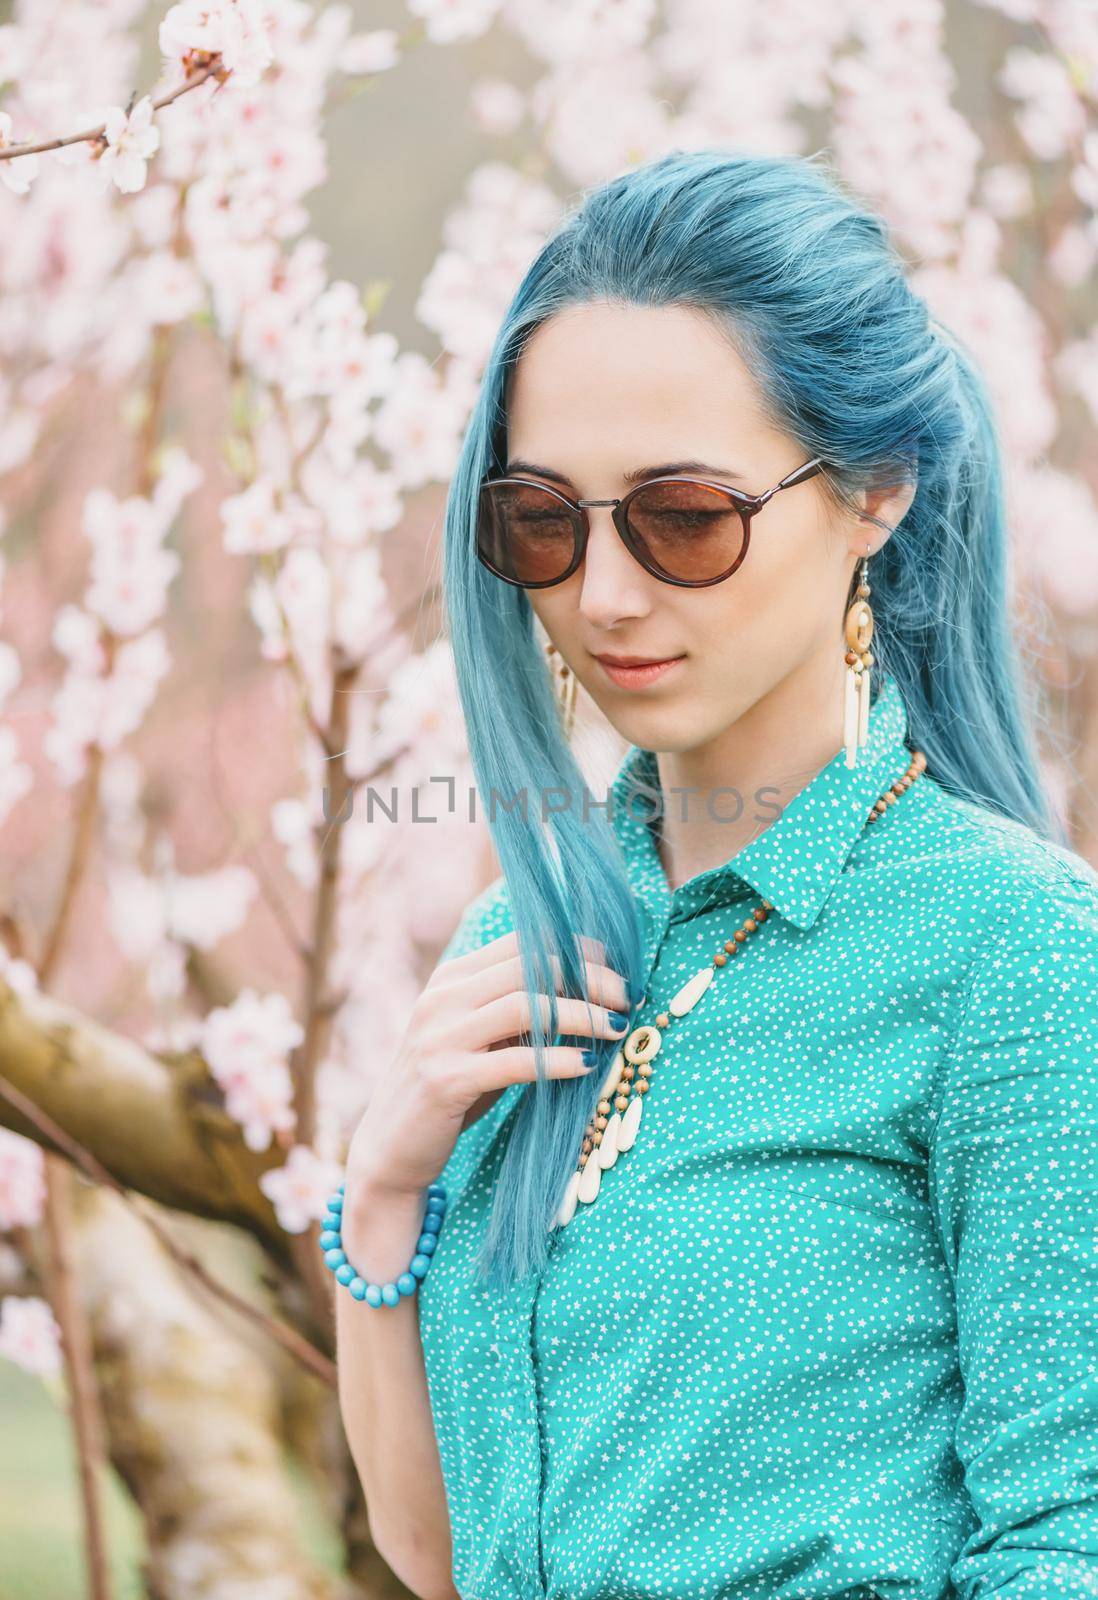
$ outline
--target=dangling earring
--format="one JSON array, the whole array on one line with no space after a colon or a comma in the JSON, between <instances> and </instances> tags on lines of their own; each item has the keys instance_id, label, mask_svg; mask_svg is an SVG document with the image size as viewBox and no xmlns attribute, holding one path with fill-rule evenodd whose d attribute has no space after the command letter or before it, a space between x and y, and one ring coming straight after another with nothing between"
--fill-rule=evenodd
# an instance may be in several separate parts
<instances>
[{"instance_id":1,"label":"dangling earring","mask_svg":"<svg viewBox=\"0 0 1098 1600\"><path fill-rule=\"evenodd\" d=\"M848 647L845 657L847 669L844 694L844 727L843 738L847 768L854 768L857 763L857 751L867 741L870 688L870 671L874 658L869 649L874 627L874 617L869 605L868 556L861 558L860 580L845 618L845 639Z\"/></svg>"},{"instance_id":2,"label":"dangling earring","mask_svg":"<svg viewBox=\"0 0 1098 1600\"><path fill-rule=\"evenodd\" d=\"M574 729L577 680L571 669L551 640L546 647L547 662L553 683L553 689L562 731L566 741L570 741Z\"/></svg>"}]
</instances>

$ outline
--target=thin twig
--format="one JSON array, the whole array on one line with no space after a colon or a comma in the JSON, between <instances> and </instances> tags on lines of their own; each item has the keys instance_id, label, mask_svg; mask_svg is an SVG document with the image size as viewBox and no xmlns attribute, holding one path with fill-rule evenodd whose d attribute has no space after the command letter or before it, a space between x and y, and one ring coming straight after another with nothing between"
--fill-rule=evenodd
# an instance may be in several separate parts
<instances>
[{"instance_id":1,"label":"thin twig","mask_svg":"<svg viewBox=\"0 0 1098 1600\"><path fill-rule=\"evenodd\" d=\"M105 123L95 128L44 141L0 146L0 160L11 159L20 156L46 152L85 141L105 142ZM152 111L159 111L183 95L198 87L210 77L217 75L223 83L231 71L222 66L220 54L217 54L192 77L153 103Z\"/></svg>"},{"instance_id":2,"label":"thin twig","mask_svg":"<svg viewBox=\"0 0 1098 1600\"><path fill-rule=\"evenodd\" d=\"M84 1515L84 1537L88 1571L88 1593L92 1600L109 1600L112 1593L100 1491L106 1459L102 1419L97 1400L90 1334L80 1299L72 1247L70 1186L72 1175L70 1168L58 1157L47 1152L45 1160L45 1221L50 1261L48 1294L60 1331L61 1348L68 1382L70 1417L76 1443L76 1462Z\"/></svg>"},{"instance_id":3,"label":"thin twig","mask_svg":"<svg viewBox=\"0 0 1098 1600\"><path fill-rule=\"evenodd\" d=\"M89 746L86 770L81 791L75 827L61 896L37 966L39 986L49 987L59 958L79 887L85 873L92 844L99 803L102 752L98 743ZM105 675L109 678L114 650L114 639L108 636L104 645L107 657Z\"/></svg>"},{"instance_id":4,"label":"thin twig","mask_svg":"<svg viewBox=\"0 0 1098 1600\"><path fill-rule=\"evenodd\" d=\"M336 1370L333 1363L304 1337L257 1307L214 1278L194 1254L176 1241L144 1198L125 1188L97 1158L29 1097L0 1074L0 1097L4 1098L93 1181L117 1194L140 1216L169 1255L185 1272L200 1282L214 1297L258 1326L304 1366L332 1388L336 1385Z\"/></svg>"}]
</instances>

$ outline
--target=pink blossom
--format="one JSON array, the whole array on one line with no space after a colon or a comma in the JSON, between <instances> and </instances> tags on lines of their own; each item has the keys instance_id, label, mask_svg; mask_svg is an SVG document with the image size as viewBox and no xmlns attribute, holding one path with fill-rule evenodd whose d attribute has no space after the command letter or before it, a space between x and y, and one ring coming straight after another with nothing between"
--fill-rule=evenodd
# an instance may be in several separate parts
<instances>
[{"instance_id":1,"label":"pink blossom","mask_svg":"<svg viewBox=\"0 0 1098 1600\"><path fill-rule=\"evenodd\" d=\"M251 1150L262 1151L268 1148L274 1135L292 1132L296 1121L293 1105L293 1085L287 1065L280 1063L269 1063L256 1072L235 1075L222 1084L227 1112L241 1126L245 1144Z\"/></svg>"},{"instance_id":2,"label":"pink blossom","mask_svg":"<svg viewBox=\"0 0 1098 1600\"><path fill-rule=\"evenodd\" d=\"M1090 490L1080 479L1045 465L1017 472L1010 485L1011 521L1017 532L1013 548L1017 573L1024 579L1039 584L1052 604L1071 617L1088 618L1098 609L1098 507Z\"/></svg>"},{"instance_id":3,"label":"pink blossom","mask_svg":"<svg viewBox=\"0 0 1098 1600\"><path fill-rule=\"evenodd\" d=\"M329 611L332 589L332 573L318 550L299 546L288 552L274 581L274 592L289 631L289 640L293 653L303 668L317 716L322 716L328 680L329 664L327 647L329 635Z\"/></svg>"},{"instance_id":4,"label":"pink blossom","mask_svg":"<svg viewBox=\"0 0 1098 1600\"><path fill-rule=\"evenodd\" d=\"M17 652L12 646L4 641L0 641L0 709L1 711L21 680L22 670Z\"/></svg>"},{"instance_id":5,"label":"pink blossom","mask_svg":"<svg viewBox=\"0 0 1098 1600\"><path fill-rule=\"evenodd\" d=\"M356 798L356 805L350 817L340 825L343 833L341 860L345 867L348 885L358 879L372 879L367 900L372 905L375 885L371 876L383 867L387 874L396 868L396 859L391 853L394 834L399 822L391 822L383 809L371 816L370 803L365 793L360 792ZM399 784L394 783L398 819L411 808L411 793L399 794ZM379 785L376 805L388 807L390 803L389 785L384 781ZM431 815L430 807L441 797L434 793L422 808L423 815ZM344 918L355 913L350 907L344 906ZM347 937L346 921L341 924L341 933Z\"/></svg>"},{"instance_id":6,"label":"pink blossom","mask_svg":"<svg viewBox=\"0 0 1098 1600\"><path fill-rule=\"evenodd\" d=\"M166 248L136 259L129 271L128 280L133 292L135 312L154 325L171 325L191 316L205 305L205 294L194 266Z\"/></svg>"},{"instance_id":7,"label":"pink blossom","mask_svg":"<svg viewBox=\"0 0 1098 1600\"><path fill-rule=\"evenodd\" d=\"M0 29L0 85L17 82L23 75L28 57L28 39L25 31L14 25L2 25Z\"/></svg>"},{"instance_id":8,"label":"pink blossom","mask_svg":"<svg viewBox=\"0 0 1098 1600\"><path fill-rule=\"evenodd\" d=\"M61 1370L60 1329L47 1302L40 1297L7 1295L0 1303L0 1354L28 1372L40 1376L54 1376Z\"/></svg>"},{"instance_id":9,"label":"pink blossom","mask_svg":"<svg viewBox=\"0 0 1098 1600\"><path fill-rule=\"evenodd\" d=\"M940 259L949 254L954 242L953 230L969 208L982 148L974 129L950 102L951 83L943 60L938 54L918 56L901 74L883 69L876 56L882 47L880 40L863 56L841 56L833 65L831 74L838 90L835 108L835 143L845 174L853 185L872 198L905 239L926 258ZM883 11L874 14L887 21L896 14Z\"/></svg>"},{"instance_id":10,"label":"pink blossom","mask_svg":"<svg viewBox=\"0 0 1098 1600\"><path fill-rule=\"evenodd\" d=\"M232 81L239 88L252 87L257 83L273 59L266 9L260 0L184 0L169 9L159 25L159 46L165 56L181 61L193 52L212 55L220 54L225 67L232 69Z\"/></svg>"},{"instance_id":11,"label":"pink blossom","mask_svg":"<svg viewBox=\"0 0 1098 1600\"><path fill-rule=\"evenodd\" d=\"M1098 327L1091 332L1087 339L1073 341L1064 346L1055 359L1055 371L1066 386L1081 395L1088 406L1093 418L1098 422ZM1098 244L1092 236L1090 243L1091 261Z\"/></svg>"},{"instance_id":12,"label":"pink blossom","mask_svg":"<svg viewBox=\"0 0 1098 1600\"><path fill-rule=\"evenodd\" d=\"M171 663L165 636L159 629L151 629L137 638L124 641L117 649L111 674L103 681L97 742L105 749L112 749L137 728L153 700L161 681L167 676Z\"/></svg>"},{"instance_id":13,"label":"pink blossom","mask_svg":"<svg viewBox=\"0 0 1098 1600\"><path fill-rule=\"evenodd\" d=\"M144 497L134 496L121 503L105 488L92 489L85 498L83 529L93 546L91 580L85 601L90 611L99 616L115 635L133 635L150 626L165 610L168 585L180 568L180 556L161 547L165 524L159 508Z\"/></svg>"},{"instance_id":14,"label":"pink blossom","mask_svg":"<svg viewBox=\"0 0 1098 1600\"><path fill-rule=\"evenodd\" d=\"M505 280L497 273L487 274L472 260L453 251L443 250L435 260L423 284L415 306L416 316L422 323L436 332L446 349L484 365L498 330L500 314L511 297L517 280Z\"/></svg>"},{"instance_id":15,"label":"pink blossom","mask_svg":"<svg viewBox=\"0 0 1098 1600\"><path fill-rule=\"evenodd\" d=\"M998 11L1016 22L1036 22L1045 6L1045 0L976 0L976 2Z\"/></svg>"},{"instance_id":16,"label":"pink blossom","mask_svg":"<svg viewBox=\"0 0 1098 1600\"><path fill-rule=\"evenodd\" d=\"M0 1127L0 1231L7 1231L17 1227L36 1227L41 1220L45 1196L44 1154L37 1143Z\"/></svg>"},{"instance_id":17,"label":"pink blossom","mask_svg":"<svg viewBox=\"0 0 1098 1600\"><path fill-rule=\"evenodd\" d=\"M1025 215L1034 205L1034 193L1029 171L1019 163L1000 163L986 170L982 182L982 192L984 203L992 214L999 218L1015 218Z\"/></svg>"},{"instance_id":18,"label":"pink blossom","mask_svg":"<svg viewBox=\"0 0 1098 1600\"><path fill-rule=\"evenodd\" d=\"M971 258L966 255L969 238L967 227L957 266L922 267L911 274L912 287L926 299L937 317L966 341L979 363L996 404L1008 461L1031 462L1046 450L1055 432L1057 413L1049 384L1041 321L1030 299L1001 273L989 270L982 245L975 242L978 230L973 230Z\"/></svg>"},{"instance_id":19,"label":"pink blossom","mask_svg":"<svg viewBox=\"0 0 1098 1600\"><path fill-rule=\"evenodd\" d=\"M317 860L311 822L308 810L300 799L286 797L272 804L270 815L272 833L275 839L285 847L287 868L304 887L309 888L315 884L318 871Z\"/></svg>"},{"instance_id":20,"label":"pink blossom","mask_svg":"<svg viewBox=\"0 0 1098 1600\"><path fill-rule=\"evenodd\" d=\"M403 488L414 488L433 480L445 481L451 473L456 459L460 432L464 421L433 365L417 352L405 351L398 360L396 377L391 391L376 414L374 437L390 456L394 475Z\"/></svg>"},{"instance_id":21,"label":"pink blossom","mask_svg":"<svg viewBox=\"0 0 1098 1600\"><path fill-rule=\"evenodd\" d=\"M1073 168L1071 179L1072 187L1075 193L1092 212L1098 210L1098 132L1092 130L1086 134L1082 142L1084 159Z\"/></svg>"},{"instance_id":22,"label":"pink blossom","mask_svg":"<svg viewBox=\"0 0 1098 1600\"><path fill-rule=\"evenodd\" d=\"M312 503L323 511L328 530L334 540L349 547L359 547L377 534L398 526L403 510L398 485L394 475L378 467L368 459L352 460L344 469L337 468L325 452L314 452L302 469L302 485Z\"/></svg>"},{"instance_id":23,"label":"pink blossom","mask_svg":"<svg viewBox=\"0 0 1098 1600\"><path fill-rule=\"evenodd\" d=\"M480 78L473 86L470 96L470 110L474 124L483 132L498 136L505 136L516 131L523 119L526 109L526 98L518 88L505 80L494 78Z\"/></svg>"},{"instance_id":24,"label":"pink blossom","mask_svg":"<svg viewBox=\"0 0 1098 1600\"><path fill-rule=\"evenodd\" d=\"M14 410L5 418L0 419L0 474L13 469L29 459L38 440L40 429L40 419L27 409L22 411Z\"/></svg>"},{"instance_id":25,"label":"pink blossom","mask_svg":"<svg viewBox=\"0 0 1098 1600\"><path fill-rule=\"evenodd\" d=\"M542 129L542 140L547 153L574 183L587 184L610 178L620 170L654 158L681 144L682 136L673 121L668 104L656 93L654 58L638 48L617 56L585 55L579 62L565 62L534 88L530 96L531 111ZM735 107L740 144L754 139L761 149L766 137ZM722 141L731 137L731 129L721 126L716 134ZM705 142L715 142L711 126Z\"/></svg>"},{"instance_id":26,"label":"pink blossom","mask_svg":"<svg viewBox=\"0 0 1098 1600\"><path fill-rule=\"evenodd\" d=\"M465 798L473 788L471 769L455 764L454 774L459 802L451 815L440 802L444 790L435 784L423 812L439 816L436 826L413 825L403 831L399 849L399 870L389 874L407 895L408 910L405 921L409 935L427 951L437 950L464 908L482 886L487 858L484 821L470 822Z\"/></svg>"},{"instance_id":27,"label":"pink blossom","mask_svg":"<svg viewBox=\"0 0 1098 1600\"><path fill-rule=\"evenodd\" d=\"M0 975L15 994L28 995L37 992L38 984L35 969L25 960L11 956L4 947L0 944Z\"/></svg>"},{"instance_id":28,"label":"pink blossom","mask_svg":"<svg viewBox=\"0 0 1098 1600\"><path fill-rule=\"evenodd\" d=\"M252 871L240 864L230 864L204 873L188 874L169 872L163 880L167 902L168 926L173 936L183 943L197 949L210 950L223 939L242 928L258 893L258 885Z\"/></svg>"},{"instance_id":29,"label":"pink blossom","mask_svg":"<svg viewBox=\"0 0 1098 1600\"><path fill-rule=\"evenodd\" d=\"M97 622L89 613L74 605L64 605L57 611L52 632L52 642L59 651L68 658L70 664L86 673L92 673L103 669L106 664L106 655L103 648L101 630Z\"/></svg>"},{"instance_id":30,"label":"pink blossom","mask_svg":"<svg viewBox=\"0 0 1098 1600\"><path fill-rule=\"evenodd\" d=\"M393 672L388 685L389 691L378 715L377 759L394 755L407 746L410 754L402 758L397 770L403 783L409 781L419 768L423 770L413 781L426 782L427 770L442 772L448 760L459 758L465 747L463 725L459 710L453 655L447 640L436 640L426 651L412 657Z\"/></svg>"},{"instance_id":31,"label":"pink blossom","mask_svg":"<svg viewBox=\"0 0 1098 1600\"><path fill-rule=\"evenodd\" d=\"M532 53L544 60L560 64L568 62L574 64L599 57L611 62L619 54L642 48L656 13L655 0L555 0L552 6L543 5L542 0L508 0L507 19ZM709 5L707 15L696 22L708 21L714 8ZM718 25L719 17L713 15L714 26Z\"/></svg>"},{"instance_id":32,"label":"pink blossom","mask_svg":"<svg viewBox=\"0 0 1098 1600\"><path fill-rule=\"evenodd\" d=\"M339 1184L343 1169L337 1161L321 1158L310 1146L296 1145L290 1149L283 1166L267 1170L259 1179L259 1186L275 1206L278 1222L287 1232L298 1233L305 1231L311 1223L320 1221L325 1213L327 1199Z\"/></svg>"},{"instance_id":33,"label":"pink blossom","mask_svg":"<svg viewBox=\"0 0 1098 1600\"><path fill-rule=\"evenodd\" d=\"M319 395L328 395L347 384L359 386L365 377L368 364L365 330L365 314L360 292L350 282L338 281L327 286L312 304L296 318L287 338L287 359L283 385L287 398L297 400Z\"/></svg>"},{"instance_id":34,"label":"pink blossom","mask_svg":"<svg viewBox=\"0 0 1098 1600\"><path fill-rule=\"evenodd\" d=\"M272 40L272 18L278 11L270 12L261 0L233 0L224 13L225 31L221 49L223 64L231 69L236 88L251 87L258 83L274 59Z\"/></svg>"},{"instance_id":35,"label":"pink blossom","mask_svg":"<svg viewBox=\"0 0 1098 1600\"><path fill-rule=\"evenodd\" d=\"M303 1034L300 1024L293 1018L289 1003L284 995L277 992L261 995L255 989L247 988L229 1006L215 1008L206 1016L203 1037L204 1053L214 1073L229 1076L282 1057L301 1042Z\"/></svg>"},{"instance_id":36,"label":"pink blossom","mask_svg":"<svg viewBox=\"0 0 1098 1600\"><path fill-rule=\"evenodd\" d=\"M384 635L395 624L388 593L382 574L380 553L375 547L337 556L338 580L336 584L332 635L350 659L370 660L383 641Z\"/></svg>"},{"instance_id":37,"label":"pink blossom","mask_svg":"<svg viewBox=\"0 0 1098 1600\"><path fill-rule=\"evenodd\" d=\"M361 1069L357 1058L353 1061L344 1059L342 1038L334 1040L336 1048L321 1063L317 1073L316 1090L318 1103L316 1144L319 1150L345 1151L369 1099L371 1090L369 1078Z\"/></svg>"},{"instance_id":38,"label":"pink blossom","mask_svg":"<svg viewBox=\"0 0 1098 1600\"><path fill-rule=\"evenodd\" d=\"M347 1141L362 1110L369 1102L407 1030L409 1013L421 988L416 948L402 919L406 903L398 878L387 875L373 887L370 896L360 896L356 908L360 925L348 927L332 977L339 984L353 985L351 996L340 1015L340 1036L348 1070L333 1085L326 1074L324 1087L341 1091L330 1121L334 1122L336 1113L343 1113L342 1124L331 1128L331 1136Z\"/></svg>"},{"instance_id":39,"label":"pink blossom","mask_svg":"<svg viewBox=\"0 0 1098 1600\"><path fill-rule=\"evenodd\" d=\"M226 330L239 320L241 353L262 378L274 382L281 376L295 313L293 305L284 295L270 291L263 282L251 298L243 298L238 311L231 311L228 306L231 289L224 285L215 290L215 303L219 304L219 319ZM259 254L240 258L234 263L238 271L242 262L257 269L262 265Z\"/></svg>"},{"instance_id":40,"label":"pink blossom","mask_svg":"<svg viewBox=\"0 0 1098 1600\"><path fill-rule=\"evenodd\" d=\"M262 996L249 987L230 1006L214 1008L204 1020L200 1042L211 1073L224 1091L227 1112L242 1125L249 1149L267 1149L273 1133L291 1130L294 1121L292 1083L285 1056L302 1041L303 1030L293 1017L287 999L277 992Z\"/></svg>"},{"instance_id":41,"label":"pink blossom","mask_svg":"<svg viewBox=\"0 0 1098 1600\"><path fill-rule=\"evenodd\" d=\"M19 759L19 746L14 730L0 726L0 822L1 824L23 797L30 792L33 786L33 774L31 768Z\"/></svg>"},{"instance_id":42,"label":"pink blossom","mask_svg":"<svg viewBox=\"0 0 1098 1600\"><path fill-rule=\"evenodd\" d=\"M152 101L147 95L140 98L129 113L119 106L109 107L102 115L106 145L98 161L98 168L105 183L112 182L120 192L132 193L144 188L147 174L147 162L160 145L160 131L153 123Z\"/></svg>"},{"instance_id":43,"label":"pink blossom","mask_svg":"<svg viewBox=\"0 0 1098 1600\"><path fill-rule=\"evenodd\" d=\"M159 474L152 495L152 502L165 530L173 522L185 499L202 483L204 476L203 470L180 445L166 445L160 454Z\"/></svg>"},{"instance_id":44,"label":"pink blossom","mask_svg":"<svg viewBox=\"0 0 1098 1600\"><path fill-rule=\"evenodd\" d=\"M248 610L260 635L260 651L263 659L269 662L284 662L288 656L288 639L274 585L264 573L255 573L247 592Z\"/></svg>"},{"instance_id":45,"label":"pink blossom","mask_svg":"<svg viewBox=\"0 0 1098 1600\"><path fill-rule=\"evenodd\" d=\"M1065 64L1054 55L1015 46L1008 51L997 81L1005 93L1024 102L1015 119L1023 138L1036 156L1047 161L1058 160L1087 130L1086 114L1078 96L1074 93Z\"/></svg>"},{"instance_id":46,"label":"pink blossom","mask_svg":"<svg viewBox=\"0 0 1098 1600\"><path fill-rule=\"evenodd\" d=\"M224 545L227 552L234 554L254 554L282 548L290 542L293 531L289 517L276 506L275 486L270 479L261 477L240 493L224 498L220 507L224 530Z\"/></svg>"},{"instance_id":47,"label":"pink blossom","mask_svg":"<svg viewBox=\"0 0 1098 1600\"><path fill-rule=\"evenodd\" d=\"M173 184L168 182L158 182L147 185L129 204L129 216L137 236L148 249L162 249L170 246L174 233L179 196Z\"/></svg>"},{"instance_id":48,"label":"pink blossom","mask_svg":"<svg viewBox=\"0 0 1098 1600\"><path fill-rule=\"evenodd\" d=\"M133 866L120 866L111 873L108 882L109 928L121 951L130 960L144 962L151 960L158 946L167 936L167 919L164 898L159 883Z\"/></svg>"},{"instance_id":49,"label":"pink blossom","mask_svg":"<svg viewBox=\"0 0 1098 1600\"><path fill-rule=\"evenodd\" d=\"M164 55L181 58L193 53L212 55L220 53L224 36L224 14L226 7L224 0L212 0L212 4L200 0L185 0L169 9L160 22L158 37L159 46Z\"/></svg>"},{"instance_id":50,"label":"pink blossom","mask_svg":"<svg viewBox=\"0 0 1098 1600\"><path fill-rule=\"evenodd\" d=\"M433 42L443 44L474 38L484 33L491 24L499 8L500 0L407 0L409 11L425 21L428 38Z\"/></svg>"},{"instance_id":51,"label":"pink blossom","mask_svg":"<svg viewBox=\"0 0 1098 1600\"><path fill-rule=\"evenodd\" d=\"M398 33L392 29L380 29L355 35L347 39L337 58L337 65L340 71L349 75L373 74L392 69L401 58Z\"/></svg>"},{"instance_id":52,"label":"pink blossom","mask_svg":"<svg viewBox=\"0 0 1098 1600\"><path fill-rule=\"evenodd\" d=\"M85 660L75 660L53 701L54 724L43 741L44 751L55 764L63 782L76 782L84 770L86 750L95 743L105 750L112 749L137 728L151 703L161 682L171 666L166 641L161 631L153 629L135 639L124 641L116 651L111 674L102 677L98 662L93 668Z\"/></svg>"},{"instance_id":53,"label":"pink blossom","mask_svg":"<svg viewBox=\"0 0 1098 1600\"><path fill-rule=\"evenodd\" d=\"M208 950L242 926L257 892L255 877L245 866L233 864L206 873L182 874L167 864L158 876L150 876L133 867L120 867L112 873L109 882L112 930L121 948L132 960L149 961L161 943L170 940L198 949Z\"/></svg>"},{"instance_id":54,"label":"pink blossom","mask_svg":"<svg viewBox=\"0 0 1098 1600\"><path fill-rule=\"evenodd\" d=\"M0 161L0 180L15 194L26 194L38 173L39 157L35 153ZM0 148L12 144L32 142L24 138L17 139L13 137L13 123L9 113L0 111Z\"/></svg>"}]
</instances>

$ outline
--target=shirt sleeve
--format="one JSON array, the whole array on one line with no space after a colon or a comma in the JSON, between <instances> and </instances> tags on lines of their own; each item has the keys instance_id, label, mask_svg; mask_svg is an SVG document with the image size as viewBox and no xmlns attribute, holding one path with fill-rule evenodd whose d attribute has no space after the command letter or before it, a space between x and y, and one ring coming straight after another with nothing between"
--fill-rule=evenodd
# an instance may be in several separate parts
<instances>
[{"instance_id":1,"label":"shirt sleeve","mask_svg":"<svg viewBox=\"0 0 1098 1600\"><path fill-rule=\"evenodd\" d=\"M944 1068L929 1155L930 1198L955 1293L960 1368L964 1391L954 1439L977 1522L950 1569L958 1600L1050 1600L1098 1595L1098 880L1062 865L1056 887L1041 886L976 964L957 1035Z\"/></svg>"}]
</instances>

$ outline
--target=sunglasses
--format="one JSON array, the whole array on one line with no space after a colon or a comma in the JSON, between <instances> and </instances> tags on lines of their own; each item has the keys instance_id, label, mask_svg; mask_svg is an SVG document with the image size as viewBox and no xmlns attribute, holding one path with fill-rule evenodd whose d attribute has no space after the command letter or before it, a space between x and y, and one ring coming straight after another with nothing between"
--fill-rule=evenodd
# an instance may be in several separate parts
<instances>
[{"instance_id":1,"label":"sunglasses","mask_svg":"<svg viewBox=\"0 0 1098 1600\"><path fill-rule=\"evenodd\" d=\"M823 458L813 458L761 495L753 496L700 477L672 475L645 480L619 499L573 501L555 489L522 477L484 478L478 496L477 556L498 579L523 588L544 588L566 581L582 563L590 531L589 506L609 506L619 537L644 570L663 582L686 587L710 586L729 578L745 560L749 544L751 519L777 492L810 479L824 468Z\"/></svg>"}]
</instances>

